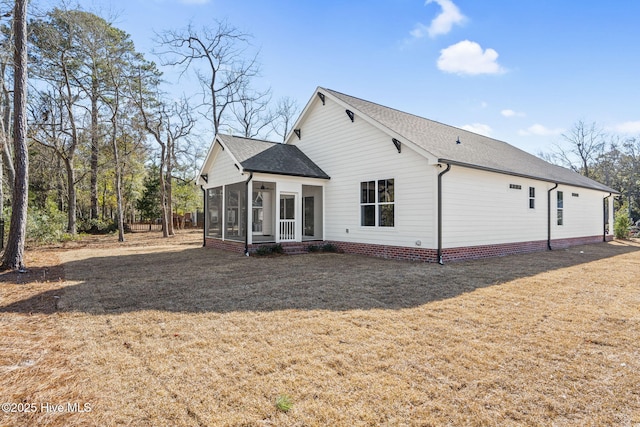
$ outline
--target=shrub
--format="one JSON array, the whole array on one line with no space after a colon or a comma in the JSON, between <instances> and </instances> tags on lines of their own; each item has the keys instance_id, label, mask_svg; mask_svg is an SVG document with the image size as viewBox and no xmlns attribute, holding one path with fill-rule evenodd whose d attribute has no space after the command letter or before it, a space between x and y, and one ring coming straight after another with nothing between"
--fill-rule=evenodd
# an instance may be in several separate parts
<instances>
[{"instance_id":1,"label":"shrub","mask_svg":"<svg viewBox=\"0 0 640 427\"><path fill-rule=\"evenodd\" d=\"M628 238L629 234L629 230L631 225L631 222L626 211L627 210L623 210L618 212L615 218L614 225L614 234L615 238L620 239L624 239Z\"/></svg>"},{"instance_id":2,"label":"shrub","mask_svg":"<svg viewBox=\"0 0 640 427\"><path fill-rule=\"evenodd\" d=\"M331 243L324 243L326 244L318 245L310 245L307 247L307 251L310 252L339 252L339 250L337 246Z\"/></svg>"},{"instance_id":3,"label":"shrub","mask_svg":"<svg viewBox=\"0 0 640 427\"><path fill-rule=\"evenodd\" d=\"M27 238L30 243L43 244L60 241L64 239L69 240L69 236L66 232L67 220L67 215L63 212L59 211L53 202L46 204L42 209L35 206L28 207L27 224ZM4 228L8 230L9 225L9 221L7 221Z\"/></svg>"},{"instance_id":4,"label":"shrub","mask_svg":"<svg viewBox=\"0 0 640 427\"><path fill-rule=\"evenodd\" d=\"M273 245L262 245L257 248L255 254L259 256L263 256L273 254L281 254L284 252L281 244L277 244Z\"/></svg>"},{"instance_id":5,"label":"shrub","mask_svg":"<svg viewBox=\"0 0 640 427\"><path fill-rule=\"evenodd\" d=\"M107 234L115 232L118 228L116 223L112 221L105 221L98 219L90 219L88 220L81 220L78 224L78 232L82 233L93 234Z\"/></svg>"},{"instance_id":6,"label":"shrub","mask_svg":"<svg viewBox=\"0 0 640 427\"><path fill-rule=\"evenodd\" d=\"M322 246L322 251L325 252L334 252L334 253L339 251L337 246L331 243L327 243Z\"/></svg>"}]
</instances>

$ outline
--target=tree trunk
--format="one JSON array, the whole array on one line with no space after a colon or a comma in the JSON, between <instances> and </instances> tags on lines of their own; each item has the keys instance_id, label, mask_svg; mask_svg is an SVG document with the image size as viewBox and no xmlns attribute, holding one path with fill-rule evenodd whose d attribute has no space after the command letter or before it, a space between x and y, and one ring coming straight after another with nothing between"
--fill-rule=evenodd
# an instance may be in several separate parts
<instances>
[{"instance_id":1,"label":"tree trunk","mask_svg":"<svg viewBox=\"0 0 640 427\"><path fill-rule=\"evenodd\" d=\"M16 175L14 183L11 222L7 246L2 259L2 268L7 269L24 269L24 247L26 236L26 231L28 200L28 168L29 164L27 138L27 112L26 108L27 88L27 47L26 43L27 27L26 20L27 0L16 0L15 3L13 24L14 28L14 106L14 148Z\"/></svg>"},{"instance_id":2,"label":"tree trunk","mask_svg":"<svg viewBox=\"0 0 640 427\"><path fill-rule=\"evenodd\" d=\"M93 219L98 218L98 159L99 155L98 126L98 82L97 77L93 76L92 81L91 106L91 145L90 168L90 218Z\"/></svg>"},{"instance_id":3,"label":"tree trunk","mask_svg":"<svg viewBox=\"0 0 640 427\"><path fill-rule=\"evenodd\" d=\"M64 158L65 168L67 173L68 197L68 219L67 232L73 235L77 233L76 221L77 199L75 185L75 173L71 159Z\"/></svg>"},{"instance_id":4,"label":"tree trunk","mask_svg":"<svg viewBox=\"0 0 640 427\"><path fill-rule=\"evenodd\" d=\"M168 137L166 155L166 175L165 179L166 193L166 197L168 212L168 236L174 236L175 234L173 218L173 208L172 187L173 153L173 142L170 137Z\"/></svg>"},{"instance_id":5,"label":"tree trunk","mask_svg":"<svg viewBox=\"0 0 640 427\"><path fill-rule=\"evenodd\" d=\"M161 201L162 225L163 237L169 237L168 224L167 199L167 189L165 181L165 159L166 149L165 145L162 145L161 150L161 158L159 174L160 181Z\"/></svg>"}]
</instances>

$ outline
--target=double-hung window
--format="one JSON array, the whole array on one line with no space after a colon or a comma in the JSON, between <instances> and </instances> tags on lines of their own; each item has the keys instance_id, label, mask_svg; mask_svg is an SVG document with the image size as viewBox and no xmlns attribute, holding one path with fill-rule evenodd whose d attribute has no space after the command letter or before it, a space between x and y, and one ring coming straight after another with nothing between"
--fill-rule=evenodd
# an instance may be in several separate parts
<instances>
[{"instance_id":1,"label":"double-hung window","mask_svg":"<svg viewBox=\"0 0 640 427\"><path fill-rule=\"evenodd\" d=\"M535 209L535 187L529 187L529 208L531 209Z\"/></svg>"},{"instance_id":2,"label":"double-hung window","mask_svg":"<svg viewBox=\"0 0 640 427\"><path fill-rule=\"evenodd\" d=\"M563 225L563 192L558 190L557 195L557 225Z\"/></svg>"},{"instance_id":3,"label":"double-hung window","mask_svg":"<svg viewBox=\"0 0 640 427\"><path fill-rule=\"evenodd\" d=\"M361 182L361 194L360 198L361 214L361 226L393 227L395 222L395 194L394 179L381 179L383 180Z\"/></svg>"}]
</instances>

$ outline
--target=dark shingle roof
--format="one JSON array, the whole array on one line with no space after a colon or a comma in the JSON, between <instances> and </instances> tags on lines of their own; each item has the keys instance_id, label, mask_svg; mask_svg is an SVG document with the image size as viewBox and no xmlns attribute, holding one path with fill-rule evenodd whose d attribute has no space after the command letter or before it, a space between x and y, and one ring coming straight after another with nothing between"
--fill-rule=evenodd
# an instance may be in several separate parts
<instances>
[{"instance_id":1,"label":"dark shingle roof","mask_svg":"<svg viewBox=\"0 0 640 427\"><path fill-rule=\"evenodd\" d=\"M312 161L296 146L277 143L267 141L221 134L217 136L222 141L245 170L252 172L256 172L316 178L329 179L329 176Z\"/></svg>"},{"instance_id":2,"label":"dark shingle roof","mask_svg":"<svg viewBox=\"0 0 640 427\"><path fill-rule=\"evenodd\" d=\"M381 125L435 156L438 161L514 175L533 178L555 183L566 184L617 193L611 188L568 169L551 164L537 157L504 142L407 113L327 89L320 88L374 120Z\"/></svg>"}]
</instances>

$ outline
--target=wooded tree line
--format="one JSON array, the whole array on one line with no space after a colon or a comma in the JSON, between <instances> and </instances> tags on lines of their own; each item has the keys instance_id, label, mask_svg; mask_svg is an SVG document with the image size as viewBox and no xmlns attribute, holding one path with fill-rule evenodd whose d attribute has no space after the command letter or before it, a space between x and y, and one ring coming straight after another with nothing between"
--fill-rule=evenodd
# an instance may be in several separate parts
<instances>
[{"instance_id":1,"label":"wooded tree line","mask_svg":"<svg viewBox=\"0 0 640 427\"><path fill-rule=\"evenodd\" d=\"M636 221L640 219L640 138L630 136L624 137L618 134L607 132L595 122L588 123L579 119L568 132L562 135L562 140L555 143L552 151L548 153L541 153L540 156L553 163L566 167L615 189L621 193L615 200L616 211Z\"/></svg>"},{"instance_id":2,"label":"wooded tree line","mask_svg":"<svg viewBox=\"0 0 640 427\"><path fill-rule=\"evenodd\" d=\"M20 2L26 8L26 0L2 3L8 11L0 22L0 139L3 177L0 181L0 211L4 214L14 207L17 165L27 160L29 220L52 229L60 227L71 237L78 232L113 227L117 228L120 241L124 240L124 220L135 215L162 220L164 236L173 235L173 216L193 211L201 204L202 194L195 184L196 167L211 141L212 135L220 129L249 137L266 137L273 132L283 139L298 112L298 105L288 97L273 102L270 89L254 89L260 73L259 60L251 45L251 37L223 20L203 28L188 27L163 31L158 34L153 54L158 63L136 49L129 35L115 26L107 19L89 11L59 7L25 18L28 83L28 98L25 108L27 153L18 155L13 122L15 97L14 80L18 72L15 58L17 38L15 12ZM168 93L172 82L164 81L159 64L195 76L200 85L191 93L178 97ZM64 214L64 226L56 223Z\"/></svg>"}]
</instances>

